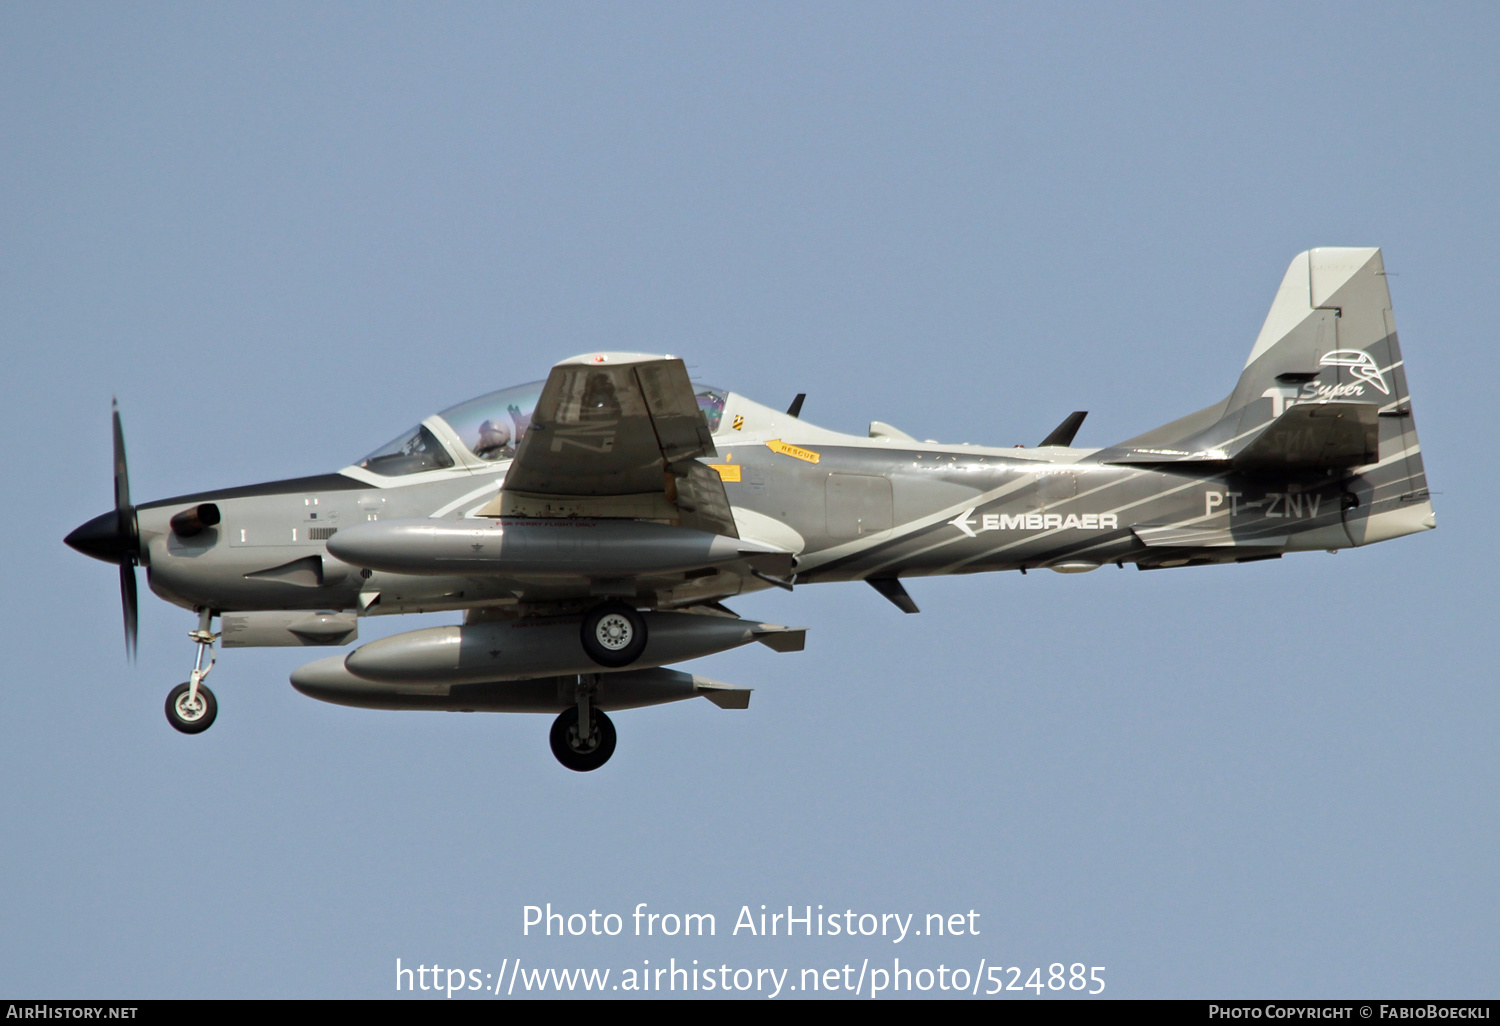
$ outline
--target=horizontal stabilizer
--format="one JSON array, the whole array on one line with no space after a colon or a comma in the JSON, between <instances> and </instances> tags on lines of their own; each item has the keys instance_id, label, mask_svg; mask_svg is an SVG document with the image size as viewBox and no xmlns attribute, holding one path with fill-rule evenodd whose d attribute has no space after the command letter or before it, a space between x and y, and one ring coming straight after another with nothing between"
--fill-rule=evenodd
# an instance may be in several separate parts
<instances>
[{"instance_id":1,"label":"horizontal stabilizer","mask_svg":"<svg viewBox=\"0 0 1500 1026\"><path fill-rule=\"evenodd\" d=\"M1379 461L1379 406L1372 403L1318 402L1291 405L1255 435L1226 448L1185 449L1165 448L1136 448L1105 461L1114 464L1164 467L1187 464L1204 464L1247 473L1278 473L1358 467Z\"/></svg>"},{"instance_id":2,"label":"horizontal stabilizer","mask_svg":"<svg viewBox=\"0 0 1500 1026\"><path fill-rule=\"evenodd\" d=\"M1123 455L1112 457L1103 461L1110 464L1157 467L1179 464L1227 464L1229 459L1228 453L1222 449L1199 450L1192 451L1169 448L1135 448Z\"/></svg>"},{"instance_id":3,"label":"horizontal stabilizer","mask_svg":"<svg viewBox=\"0 0 1500 1026\"><path fill-rule=\"evenodd\" d=\"M1234 456L1232 462L1235 468L1247 471L1270 470L1349 468L1378 462L1379 436L1378 405L1370 403L1328 402L1296 405L1288 408Z\"/></svg>"}]
</instances>

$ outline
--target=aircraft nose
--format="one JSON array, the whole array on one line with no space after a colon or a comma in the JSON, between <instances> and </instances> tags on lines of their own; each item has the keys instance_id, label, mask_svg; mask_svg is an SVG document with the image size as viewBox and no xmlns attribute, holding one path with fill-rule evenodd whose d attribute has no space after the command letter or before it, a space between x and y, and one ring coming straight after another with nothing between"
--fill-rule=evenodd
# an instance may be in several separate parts
<instances>
[{"instance_id":1,"label":"aircraft nose","mask_svg":"<svg viewBox=\"0 0 1500 1026\"><path fill-rule=\"evenodd\" d=\"M125 559L129 546L125 532L121 531L119 513L113 510L96 517L83 524L66 536L65 543L81 553L106 562L121 564Z\"/></svg>"}]
</instances>

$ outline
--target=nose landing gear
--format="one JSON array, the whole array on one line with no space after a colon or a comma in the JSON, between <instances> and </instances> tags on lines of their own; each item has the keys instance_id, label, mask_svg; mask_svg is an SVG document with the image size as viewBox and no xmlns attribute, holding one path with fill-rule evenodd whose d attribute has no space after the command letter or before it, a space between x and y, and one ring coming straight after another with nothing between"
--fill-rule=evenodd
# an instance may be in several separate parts
<instances>
[{"instance_id":1,"label":"nose landing gear","mask_svg":"<svg viewBox=\"0 0 1500 1026\"><path fill-rule=\"evenodd\" d=\"M197 734L209 728L216 717L217 707L215 696L209 689L200 685L194 693L191 682L184 682L170 690L166 703L166 713L169 723L180 732L187 734Z\"/></svg>"},{"instance_id":2,"label":"nose landing gear","mask_svg":"<svg viewBox=\"0 0 1500 1026\"><path fill-rule=\"evenodd\" d=\"M165 708L167 718L172 727L185 734L200 734L211 726L217 716L217 703L214 695L203 683L216 662L213 652L213 646L219 635L210 630L213 614L212 609L205 607L199 610L199 628L188 635L198 645L194 668L188 681L178 685L169 692Z\"/></svg>"},{"instance_id":3,"label":"nose landing gear","mask_svg":"<svg viewBox=\"0 0 1500 1026\"><path fill-rule=\"evenodd\" d=\"M550 734L550 745L554 755L565 768L580 772L592 771L604 765L613 754L617 739L615 728L609 718L601 711L591 708L593 695L598 683L598 675L585 675L580 677L577 689L577 704L563 711L554 722Z\"/></svg>"}]
</instances>

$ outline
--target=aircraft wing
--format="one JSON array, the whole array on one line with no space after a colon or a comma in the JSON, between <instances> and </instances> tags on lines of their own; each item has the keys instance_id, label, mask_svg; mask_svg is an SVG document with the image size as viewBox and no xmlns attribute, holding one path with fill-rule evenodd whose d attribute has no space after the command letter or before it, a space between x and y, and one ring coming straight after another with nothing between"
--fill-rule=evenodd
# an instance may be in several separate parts
<instances>
[{"instance_id":1,"label":"aircraft wing","mask_svg":"<svg viewBox=\"0 0 1500 1026\"><path fill-rule=\"evenodd\" d=\"M738 536L720 477L697 457L718 455L681 359L640 354L603 353L565 360L552 369L497 500L481 511L480 515L589 516L665 520L731 537Z\"/></svg>"}]
</instances>

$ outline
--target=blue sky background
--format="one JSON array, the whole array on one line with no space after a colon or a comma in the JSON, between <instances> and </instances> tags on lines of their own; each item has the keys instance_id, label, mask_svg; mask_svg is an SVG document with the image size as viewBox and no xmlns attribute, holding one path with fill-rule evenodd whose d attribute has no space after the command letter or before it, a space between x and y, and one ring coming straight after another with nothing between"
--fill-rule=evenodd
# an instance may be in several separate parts
<instances>
[{"instance_id":1,"label":"blue sky background","mask_svg":"<svg viewBox=\"0 0 1500 1026\"><path fill-rule=\"evenodd\" d=\"M1486 4L886 4L192 5L11 3L0 8L0 535L8 541L0 603L0 992L7 996L382 996L393 993L395 961L497 971L501 961L624 968L676 959L745 967L906 966L1100 964L1113 997L1494 996L1500 898L1492 467L1494 413L1500 12ZM737 650L688 668L758 689L744 714L696 702L617 715L619 753L600 773L569 774L549 755L546 717L369 712L320 705L286 682L304 650L230 651L212 676L221 714L212 732L187 739L163 723L163 695L191 669L191 615L144 594L139 664L124 662L114 570L64 548L63 534L110 506L109 397L120 397L136 499L337 469L428 413L481 392L542 377L555 360L595 348L676 352L702 378L778 406L807 391L806 420L859 433L872 418L945 442L1035 443L1072 409L1091 410L1078 444L1106 445L1219 399L1231 387L1291 256L1313 245L1383 246L1440 530L1359 551L1163 573L1009 574L913 582L921 616L903 616L865 586L820 586L738 600L740 613L810 627L806 653ZM981 912L980 937L789 941L727 936L741 904L878 912ZM715 912L720 935L705 940L522 938L521 906L549 902L565 910ZM365 639L453 617L366 622Z\"/></svg>"}]
</instances>

